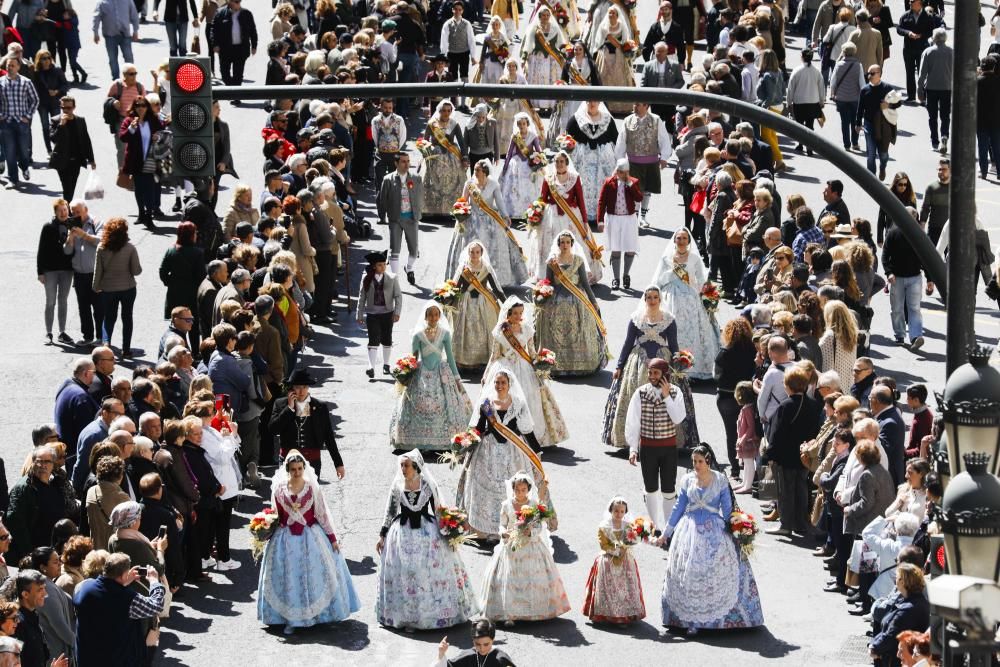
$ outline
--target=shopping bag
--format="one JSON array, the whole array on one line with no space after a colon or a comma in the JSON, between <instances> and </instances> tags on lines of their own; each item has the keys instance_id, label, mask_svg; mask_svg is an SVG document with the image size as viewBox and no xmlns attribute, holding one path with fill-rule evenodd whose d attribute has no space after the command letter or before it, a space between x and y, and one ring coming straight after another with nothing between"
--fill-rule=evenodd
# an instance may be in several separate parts
<instances>
[{"instance_id":1,"label":"shopping bag","mask_svg":"<svg viewBox=\"0 0 1000 667\"><path fill-rule=\"evenodd\" d=\"M84 195L84 200L99 200L104 198L105 194L104 187L97 173L96 169L90 169L85 186Z\"/></svg>"},{"instance_id":2,"label":"shopping bag","mask_svg":"<svg viewBox=\"0 0 1000 667\"><path fill-rule=\"evenodd\" d=\"M201 55L201 47L200 36L196 34L193 38L190 50L190 53L194 55Z\"/></svg>"}]
</instances>

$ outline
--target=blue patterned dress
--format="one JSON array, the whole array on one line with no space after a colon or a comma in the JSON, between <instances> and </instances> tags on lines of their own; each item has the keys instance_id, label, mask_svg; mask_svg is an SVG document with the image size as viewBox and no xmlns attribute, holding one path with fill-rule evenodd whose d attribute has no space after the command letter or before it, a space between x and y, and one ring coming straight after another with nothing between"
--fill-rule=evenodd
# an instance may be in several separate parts
<instances>
[{"instance_id":1,"label":"blue patterned dress","mask_svg":"<svg viewBox=\"0 0 1000 667\"><path fill-rule=\"evenodd\" d=\"M729 485L724 474L713 471L713 479L707 488L700 488L695 472L688 472L678 484L679 496L673 508L665 534L671 538L661 598L663 625L673 627L703 629L749 628L764 625L757 586L749 562L739 554L728 528L728 520L733 508Z\"/></svg>"},{"instance_id":2,"label":"blue patterned dress","mask_svg":"<svg viewBox=\"0 0 1000 667\"><path fill-rule=\"evenodd\" d=\"M414 334L412 341L412 353L420 359L420 365L399 399L390 424L390 448L395 449L448 449L454 435L465 430L472 405L464 389L457 382L460 378L453 354L451 332L441 328L432 342L428 337L425 330Z\"/></svg>"},{"instance_id":3,"label":"blue patterned dress","mask_svg":"<svg viewBox=\"0 0 1000 667\"><path fill-rule=\"evenodd\" d=\"M678 328L678 346L689 351L694 355L694 365L687 371L690 377L697 380L710 380L714 378L714 361L720 349L720 331L714 315L708 313L702 303L700 291L706 281L705 268L700 258L690 257L686 263L668 263L664 256L651 283L660 289L663 296L663 308L674 315Z\"/></svg>"},{"instance_id":4,"label":"blue patterned dress","mask_svg":"<svg viewBox=\"0 0 1000 667\"><path fill-rule=\"evenodd\" d=\"M278 513L280 525L265 547L259 578L257 619L267 625L284 625L292 627L308 627L318 624L342 621L361 608L344 556L332 548L329 536L334 535L322 497L316 498L320 492L317 486L307 484L300 494L294 494L285 486L278 486L273 493L272 502Z\"/></svg>"}]
</instances>

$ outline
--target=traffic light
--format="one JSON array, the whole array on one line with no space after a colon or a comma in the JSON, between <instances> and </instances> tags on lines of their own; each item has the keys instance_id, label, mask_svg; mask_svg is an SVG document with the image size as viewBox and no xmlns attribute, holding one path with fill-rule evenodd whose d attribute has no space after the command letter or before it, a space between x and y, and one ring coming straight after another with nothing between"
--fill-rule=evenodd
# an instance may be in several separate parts
<instances>
[{"instance_id":1,"label":"traffic light","mask_svg":"<svg viewBox=\"0 0 1000 667\"><path fill-rule=\"evenodd\" d=\"M175 176L187 179L215 176L214 139L212 113L212 87L209 60L205 58L183 57L171 57L169 61L171 88L171 116L173 172Z\"/></svg>"}]
</instances>

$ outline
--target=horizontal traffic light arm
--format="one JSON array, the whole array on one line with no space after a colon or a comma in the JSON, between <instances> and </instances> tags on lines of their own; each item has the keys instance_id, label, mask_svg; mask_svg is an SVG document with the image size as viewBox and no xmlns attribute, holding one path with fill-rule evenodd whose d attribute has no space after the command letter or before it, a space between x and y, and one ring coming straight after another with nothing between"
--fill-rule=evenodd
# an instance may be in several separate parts
<instances>
[{"instance_id":1,"label":"horizontal traffic light arm","mask_svg":"<svg viewBox=\"0 0 1000 667\"><path fill-rule=\"evenodd\" d=\"M597 98L605 102L643 102L653 105L692 105L736 116L771 128L812 149L842 171L845 176L858 184L896 223L910 242L926 268L928 277L937 285L942 297L946 298L947 274L944 262L927 235L902 204L881 181L846 151L795 121L761 107L724 96L674 89L602 86L597 89L584 86L549 86L453 83L431 83L213 87L213 99L232 100L314 99L425 97L443 98L450 97L553 99L558 100L585 101Z\"/></svg>"}]
</instances>

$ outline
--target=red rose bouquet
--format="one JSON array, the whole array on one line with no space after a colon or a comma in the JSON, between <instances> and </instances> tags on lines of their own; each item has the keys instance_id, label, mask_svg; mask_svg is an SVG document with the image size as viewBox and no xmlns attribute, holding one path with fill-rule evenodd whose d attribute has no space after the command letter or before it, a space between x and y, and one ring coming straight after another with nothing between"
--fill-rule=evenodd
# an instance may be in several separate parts
<instances>
[{"instance_id":1,"label":"red rose bouquet","mask_svg":"<svg viewBox=\"0 0 1000 667\"><path fill-rule=\"evenodd\" d=\"M721 299L721 296L715 284L711 282L706 282L703 286L700 292L702 303L706 311L710 314L714 313L718 310L718 306Z\"/></svg>"},{"instance_id":2,"label":"red rose bouquet","mask_svg":"<svg viewBox=\"0 0 1000 667\"><path fill-rule=\"evenodd\" d=\"M438 463L448 463L451 470L462 461L465 456L473 447L481 442L481 433L475 428L470 427L465 431L455 434L452 439L450 450L440 455Z\"/></svg>"},{"instance_id":3,"label":"red rose bouquet","mask_svg":"<svg viewBox=\"0 0 1000 667\"><path fill-rule=\"evenodd\" d=\"M438 510L438 526L440 534L448 541L450 547L454 550L471 539L471 530L467 522L468 515L457 507L440 507Z\"/></svg>"},{"instance_id":4,"label":"red rose bouquet","mask_svg":"<svg viewBox=\"0 0 1000 667\"><path fill-rule=\"evenodd\" d=\"M397 359L391 373L399 386L404 387L408 385L420 364L419 360L413 355L407 355Z\"/></svg>"},{"instance_id":5,"label":"red rose bouquet","mask_svg":"<svg viewBox=\"0 0 1000 667\"><path fill-rule=\"evenodd\" d=\"M545 213L546 205L544 201L540 199L533 201L525 212L525 218L529 227L535 227L541 224Z\"/></svg>"},{"instance_id":6,"label":"red rose bouquet","mask_svg":"<svg viewBox=\"0 0 1000 667\"><path fill-rule=\"evenodd\" d=\"M737 508L731 514L729 518L729 526L731 534L743 559L749 558L752 554L754 550L754 540L759 531L759 526L753 516Z\"/></svg>"}]
</instances>

